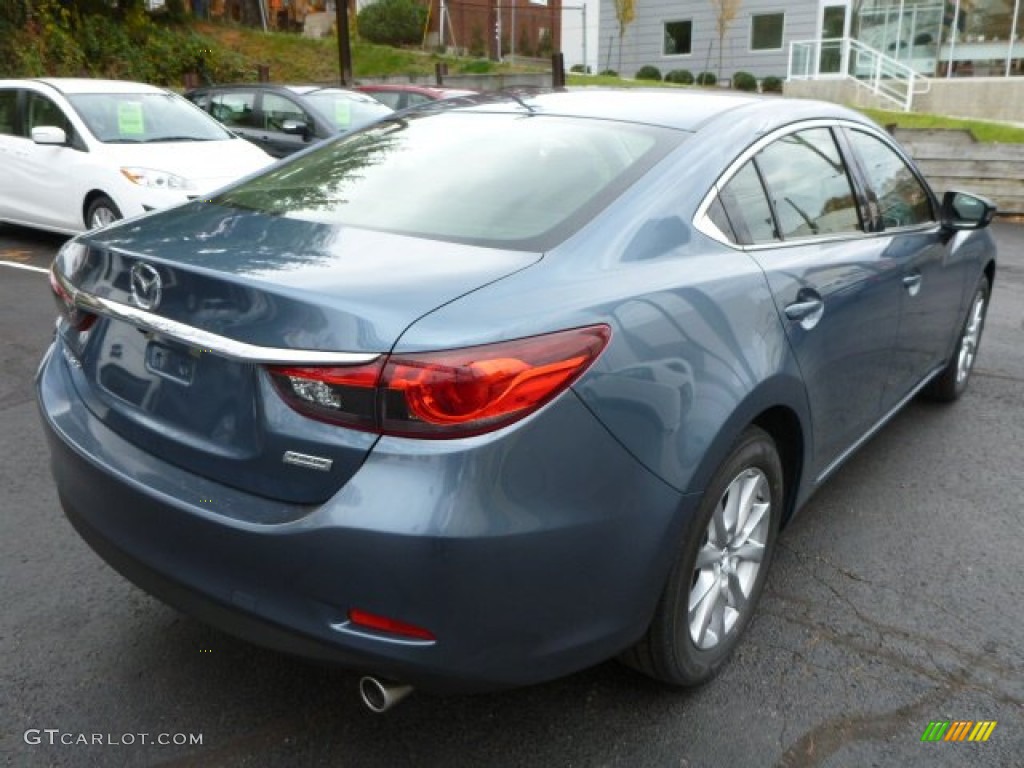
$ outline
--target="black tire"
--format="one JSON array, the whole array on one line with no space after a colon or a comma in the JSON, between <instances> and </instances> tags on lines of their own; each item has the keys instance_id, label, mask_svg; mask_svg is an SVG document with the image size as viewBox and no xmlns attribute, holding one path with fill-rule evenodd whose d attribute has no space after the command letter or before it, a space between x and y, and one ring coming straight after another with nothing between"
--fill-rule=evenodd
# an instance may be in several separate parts
<instances>
[{"instance_id":1,"label":"black tire","mask_svg":"<svg viewBox=\"0 0 1024 768\"><path fill-rule=\"evenodd\" d=\"M87 209L85 219L86 228L91 230L100 227L105 226L124 217L117 206L110 198L104 195L100 195L92 200Z\"/></svg>"},{"instance_id":2,"label":"black tire","mask_svg":"<svg viewBox=\"0 0 1024 768\"><path fill-rule=\"evenodd\" d=\"M733 651L750 621L763 588L774 549L784 505L783 469L774 441L761 428L749 427L741 436L729 456L714 474L684 537L681 550L647 632L639 642L619 657L625 664L657 680L676 686L694 686L711 679ZM721 551L721 562L710 564L719 548L711 538L711 524L720 508L726 513L728 494L750 489L754 499L769 503L746 541L731 540ZM715 599L722 607L723 622L716 635L709 626L702 631L701 610L710 608L707 599ZM739 559L740 565L729 559L728 552L737 553L740 545L752 547L760 544L761 558L755 567L752 560ZM707 596L698 602L695 616L690 615L690 599L702 592ZM744 597L739 610L734 609L734 597L738 594ZM717 533L718 544L729 538ZM703 550L701 567L698 571L698 556ZM744 593L742 586L745 579L749 587ZM722 578L729 588L722 587Z\"/></svg>"},{"instance_id":3,"label":"black tire","mask_svg":"<svg viewBox=\"0 0 1024 768\"><path fill-rule=\"evenodd\" d=\"M980 279L959 335L955 349L945 368L935 377L922 392L929 399L941 402L952 402L958 399L967 388L979 349L990 297L990 284L987 276L983 274Z\"/></svg>"}]
</instances>

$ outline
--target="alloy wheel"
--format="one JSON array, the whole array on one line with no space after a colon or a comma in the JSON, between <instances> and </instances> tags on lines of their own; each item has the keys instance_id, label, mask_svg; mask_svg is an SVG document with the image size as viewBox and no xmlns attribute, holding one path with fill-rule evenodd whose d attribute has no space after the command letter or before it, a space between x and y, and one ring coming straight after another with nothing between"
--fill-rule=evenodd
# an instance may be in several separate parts
<instances>
[{"instance_id":1,"label":"alloy wheel","mask_svg":"<svg viewBox=\"0 0 1024 768\"><path fill-rule=\"evenodd\" d=\"M730 484L719 501L704 533L702 546L697 554L688 604L688 622L692 641L699 650L710 650L719 645L745 613L752 609L751 595L766 552L771 523L771 494L767 477L759 468L744 469Z\"/></svg>"}]
</instances>

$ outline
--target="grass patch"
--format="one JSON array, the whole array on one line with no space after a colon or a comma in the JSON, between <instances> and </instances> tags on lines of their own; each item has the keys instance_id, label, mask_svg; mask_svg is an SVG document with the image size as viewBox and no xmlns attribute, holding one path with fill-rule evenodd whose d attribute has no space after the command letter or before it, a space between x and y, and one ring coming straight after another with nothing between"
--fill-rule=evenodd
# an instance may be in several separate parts
<instances>
[{"instance_id":1,"label":"grass patch","mask_svg":"<svg viewBox=\"0 0 1024 768\"><path fill-rule=\"evenodd\" d=\"M338 44L335 37L312 39L291 33L271 32L218 23L196 24L197 31L227 49L238 53L255 66L259 64L269 65L271 81L279 82L302 83L320 83L337 82L339 78ZM353 74L355 78L402 76L433 77L437 62L447 63L449 74L468 73L501 73L539 71L534 67L506 64L471 58L464 58L413 49L376 45L360 40L352 40Z\"/></svg>"},{"instance_id":2,"label":"grass patch","mask_svg":"<svg viewBox=\"0 0 1024 768\"><path fill-rule=\"evenodd\" d=\"M946 117L937 115L886 111L874 109L858 108L862 112L883 126L895 125L901 128L916 129L958 129L970 131L977 141L987 143L1010 143L1015 144L1024 143L1024 128L1006 124L967 119Z\"/></svg>"},{"instance_id":3,"label":"grass patch","mask_svg":"<svg viewBox=\"0 0 1024 768\"><path fill-rule=\"evenodd\" d=\"M567 75L567 86L597 86L631 88L649 88L654 87L677 88L687 88L692 87L661 81L625 79L607 75L587 75L571 73Z\"/></svg>"}]
</instances>

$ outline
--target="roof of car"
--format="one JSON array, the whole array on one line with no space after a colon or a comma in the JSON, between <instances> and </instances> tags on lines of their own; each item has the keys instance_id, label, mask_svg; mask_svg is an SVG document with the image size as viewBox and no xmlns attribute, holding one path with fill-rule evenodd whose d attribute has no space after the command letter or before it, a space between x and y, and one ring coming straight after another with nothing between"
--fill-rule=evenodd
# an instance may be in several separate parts
<instances>
[{"instance_id":1,"label":"roof of car","mask_svg":"<svg viewBox=\"0 0 1024 768\"><path fill-rule=\"evenodd\" d=\"M796 121L817 118L851 120L870 123L862 114L832 103L701 89L609 89L588 87L571 90L502 94L482 94L478 97L467 97L459 102L468 109L483 111L520 111L524 109L540 114L558 115L626 121L656 125L688 131L695 131L728 113L731 119L754 120L758 132Z\"/></svg>"},{"instance_id":2,"label":"roof of car","mask_svg":"<svg viewBox=\"0 0 1024 768\"><path fill-rule=\"evenodd\" d=\"M272 83L259 82L255 83L229 83L205 85L189 90L185 95L201 93L213 90L235 90L239 89L273 91L281 92L285 91L299 95L306 95L316 92L324 91L349 95L362 99L368 97L356 90L335 85Z\"/></svg>"},{"instance_id":3,"label":"roof of car","mask_svg":"<svg viewBox=\"0 0 1024 768\"><path fill-rule=\"evenodd\" d=\"M106 93L166 93L165 89L143 83L117 80L82 78L34 78L30 81L47 85L65 94Z\"/></svg>"},{"instance_id":4,"label":"roof of car","mask_svg":"<svg viewBox=\"0 0 1024 768\"><path fill-rule=\"evenodd\" d=\"M410 84L366 84L355 86L357 90L368 92L408 92L445 97L452 96L470 95L478 92L470 89L461 89Z\"/></svg>"}]
</instances>

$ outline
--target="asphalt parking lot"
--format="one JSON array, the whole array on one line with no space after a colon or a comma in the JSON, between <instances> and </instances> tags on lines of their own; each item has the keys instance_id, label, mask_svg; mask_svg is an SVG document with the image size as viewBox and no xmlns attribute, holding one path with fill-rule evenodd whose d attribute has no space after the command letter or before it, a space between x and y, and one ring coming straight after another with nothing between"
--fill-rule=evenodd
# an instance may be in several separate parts
<instances>
[{"instance_id":1,"label":"asphalt parking lot","mask_svg":"<svg viewBox=\"0 0 1024 768\"><path fill-rule=\"evenodd\" d=\"M0 622L0 757L9 766L404 766L1019 766L1024 764L1024 262L1024 224L994 224L1001 257L982 349L969 393L952 408L914 402L840 470L783 533L765 597L743 644L717 680L693 692L670 691L612 663L534 688L470 697L413 696L385 716L371 715L358 701L355 676L263 651L180 615L128 584L95 556L66 523L56 499L32 388L32 375L52 332L54 309L43 270L63 238L0 226ZM934 720L997 722L986 743L921 742L924 730Z\"/></svg>"}]
</instances>

